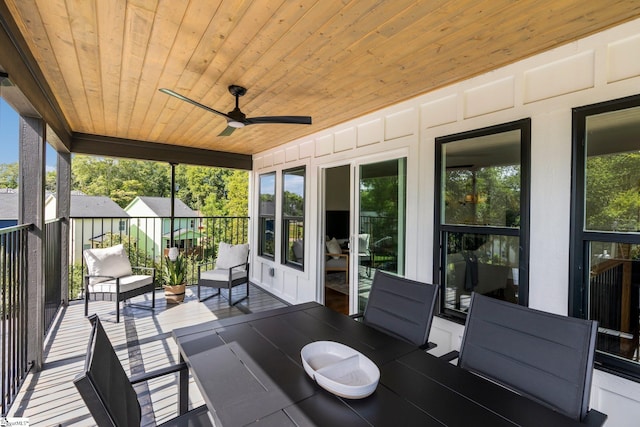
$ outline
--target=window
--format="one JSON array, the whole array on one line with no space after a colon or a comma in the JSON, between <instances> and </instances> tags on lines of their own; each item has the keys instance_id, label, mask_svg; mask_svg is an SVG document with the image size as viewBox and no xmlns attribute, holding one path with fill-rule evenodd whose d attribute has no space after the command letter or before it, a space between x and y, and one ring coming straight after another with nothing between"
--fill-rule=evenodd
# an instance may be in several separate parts
<instances>
[{"instance_id":1,"label":"window","mask_svg":"<svg viewBox=\"0 0 640 427\"><path fill-rule=\"evenodd\" d=\"M471 293L476 292L503 300L524 305L528 304L528 275L529 207L528 203L529 185L530 119L519 121L449 136L436 138L436 198L439 202L435 211L434 277L441 285L441 313L461 320L465 318L470 302Z\"/></svg>"},{"instance_id":2,"label":"window","mask_svg":"<svg viewBox=\"0 0 640 427\"><path fill-rule=\"evenodd\" d=\"M271 173L260 175L259 180L259 255L270 258L274 258L275 250L275 241L274 237L275 229L275 188L276 173Z\"/></svg>"},{"instance_id":3,"label":"window","mask_svg":"<svg viewBox=\"0 0 640 427\"><path fill-rule=\"evenodd\" d=\"M597 320L599 324L597 343L596 362L605 369L640 382L639 326L640 308L640 95L574 109L573 124L572 242L570 256L571 273L570 315Z\"/></svg>"},{"instance_id":4,"label":"window","mask_svg":"<svg viewBox=\"0 0 640 427\"><path fill-rule=\"evenodd\" d=\"M304 270L304 224L305 202L305 168L303 167L283 171L282 222L283 227L282 242L282 263L291 265Z\"/></svg>"}]
</instances>

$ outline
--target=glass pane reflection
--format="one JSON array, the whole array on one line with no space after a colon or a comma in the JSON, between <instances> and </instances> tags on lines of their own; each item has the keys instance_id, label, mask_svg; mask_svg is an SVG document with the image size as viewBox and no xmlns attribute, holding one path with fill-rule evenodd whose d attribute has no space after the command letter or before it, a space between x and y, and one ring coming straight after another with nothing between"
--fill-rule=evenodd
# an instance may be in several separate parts
<instances>
[{"instance_id":1,"label":"glass pane reflection","mask_svg":"<svg viewBox=\"0 0 640 427\"><path fill-rule=\"evenodd\" d=\"M464 312L468 310L472 291L514 303L518 303L518 258L519 238L515 236L494 235L454 232L446 232L445 236L447 249L445 263L446 268L445 283L445 308Z\"/></svg>"},{"instance_id":2,"label":"glass pane reflection","mask_svg":"<svg viewBox=\"0 0 640 427\"><path fill-rule=\"evenodd\" d=\"M442 218L444 224L479 225L518 228L520 224L520 189L521 181L520 150L521 140L519 130L505 132L450 142L443 145L443 161L444 165Z\"/></svg>"},{"instance_id":3,"label":"glass pane reflection","mask_svg":"<svg viewBox=\"0 0 640 427\"><path fill-rule=\"evenodd\" d=\"M640 303L640 245L635 244L594 241L589 243L590 264L589 269L589 297L588 302L589 318L598 321L599 330L597 342L597 350L608 353L621 358L638 362Z\"/></svg>"}]
</instances>

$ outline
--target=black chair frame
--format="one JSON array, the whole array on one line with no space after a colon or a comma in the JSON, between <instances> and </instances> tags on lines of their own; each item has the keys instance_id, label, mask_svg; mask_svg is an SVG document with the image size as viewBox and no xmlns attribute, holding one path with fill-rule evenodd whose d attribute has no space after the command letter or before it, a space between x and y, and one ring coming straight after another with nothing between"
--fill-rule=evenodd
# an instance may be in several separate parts
<instances>
[{"instance_id":1,"label":"black chair frame","mask_svg":"<svg viewBox=\"0 0 640 427\"><path fill-rule=\"evenodd\" d=\"M97 426L121 426L140 425L142 418L142 412L133 385L170 374L187 370L188 366L184 362L156 370L136 375L128 378L97 316L93 315L88 318L92 325L92 329L87 349L84 370L74 379L74 384L88 408ZM178 404L178 416L161 425L166 427L171 426L212 426L206 404L187 412L188 398L185 393L179 393ZM187 389L186 384L179 383L179 391Z\"/></svg>"},{"instance_id":2,"label":"black chair frame","mask_svg":"<svg viewBox=\"0 0 640 427\"><path fill-rule=\"evenodd\" d=\"M133 304L129 305L139 308L154 310L155 306L155 268L151 267L136 266L131 268L135 271L148 271L153 278L150 284L124 292L120 292L120 277L96 275L84 275L84 313L85 317L89 315L89 300L100 301L116 301L116 323L120 322L120 302L125 301L134 297L146 294L151 292L152 298L152 303L151 308L145 305ZM116 292L90 292L89 288L90 278L100 278L116 281Z\"/></svg>"},{"instance_id":3,"label":"black chair frame","mask_svg":"<svg viewBox=\"0 0 640 427\"><path fill-rule=\"evenodd\" d=\"M207 262L198 265L197 297L199 302L205 301L213 297L221 294L221 289L228 289L228 297L226 298L230 306L232 306L248 298L249 294L249 272L250 264L248 261L244 263L239 264L228 269L228 279L224 281L216 280L210 280L201 278L201 273L215 267L215 260ZM235 300L232 297L232 291L234 287L242 284L246 284L246 291L243 296ZM244 265L246 272L246 277L242 277L233 279L233 268L243 267ZM216 288L218 291L204 298L201 297L201 287Z\"/></svg>"},{"instance_id":4,"label":"black chair frame","mask_svg":"<svg viewBox=\"0 0 640 427\"><path fill-rule=\"evenodd\" d=\"M458 366L530 398L589 426L602 426L608 416L588 407L592 377L597 329L596 321L568 317L532 309L473 292L460 350L447 353L439 357L448 361L458 360Z\"/></svg>"}]
</instances>

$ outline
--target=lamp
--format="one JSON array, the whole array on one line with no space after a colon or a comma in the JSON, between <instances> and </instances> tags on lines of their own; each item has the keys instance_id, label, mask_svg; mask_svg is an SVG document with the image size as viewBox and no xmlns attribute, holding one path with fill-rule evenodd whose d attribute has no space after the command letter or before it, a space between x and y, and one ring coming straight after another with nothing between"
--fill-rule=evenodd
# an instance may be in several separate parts
<instances>
[{"instance_id":1,"label":"lamp","mask_svg":"<svg viewBox=\"0 0 640 427\"><path fill-rule=\"evenodd\" d=\"M168 257L170 261L174 262L177 260L179 253L179 251L177 247L171 247L168 252Z\"/></svg>"},{"instance_id":2,"label":"lamp","mask_svg":"<svg viewBox=\"0 0 640 427\"><path fill-rule=\"evenodd\" d=\"M464 198L464 202L467 203L474 203L474 204L479 202L479 198L477 194L466 194Z\"/></svg>"},{"instance_id":3,"label":"lamp","mask_svg":"<svg viewBox=\"0 0 640 427\"><path fill-rule=\"evenodd\" d=\"M229 120L227 124L228 124L228 126L235 128L241 128L245 126L246 125L242 122L233 120Z\"/></svg>"}]
</instances>

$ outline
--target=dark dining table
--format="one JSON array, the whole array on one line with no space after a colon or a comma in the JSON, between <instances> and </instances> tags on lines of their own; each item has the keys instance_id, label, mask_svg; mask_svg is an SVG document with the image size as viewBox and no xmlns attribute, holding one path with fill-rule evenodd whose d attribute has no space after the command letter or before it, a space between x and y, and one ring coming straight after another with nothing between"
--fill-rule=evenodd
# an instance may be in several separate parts
<instances>
[{"instance_id":1,"label":"dark dining table","mask_svg":"<svg viewBox=\"0 0 640 427\"><path fill-rule=\"evenodd\" d=\"M187 365L217 426L242 426L256 424L262 426L474 426L575 426L583 424L436 357L408 343L390 336L316 303L306 303L204 323L174 330L173 335L178 345L181 358ZM380 369L380 380L374 393L362 399L349 399L336 396L317 385L304 371L300 353L303 346L315 341L335 341L353 348L373 361ZM180 399L185 409L188 390L188 372L182 371L180 381Z\"/></svg>"}]
</instances>

